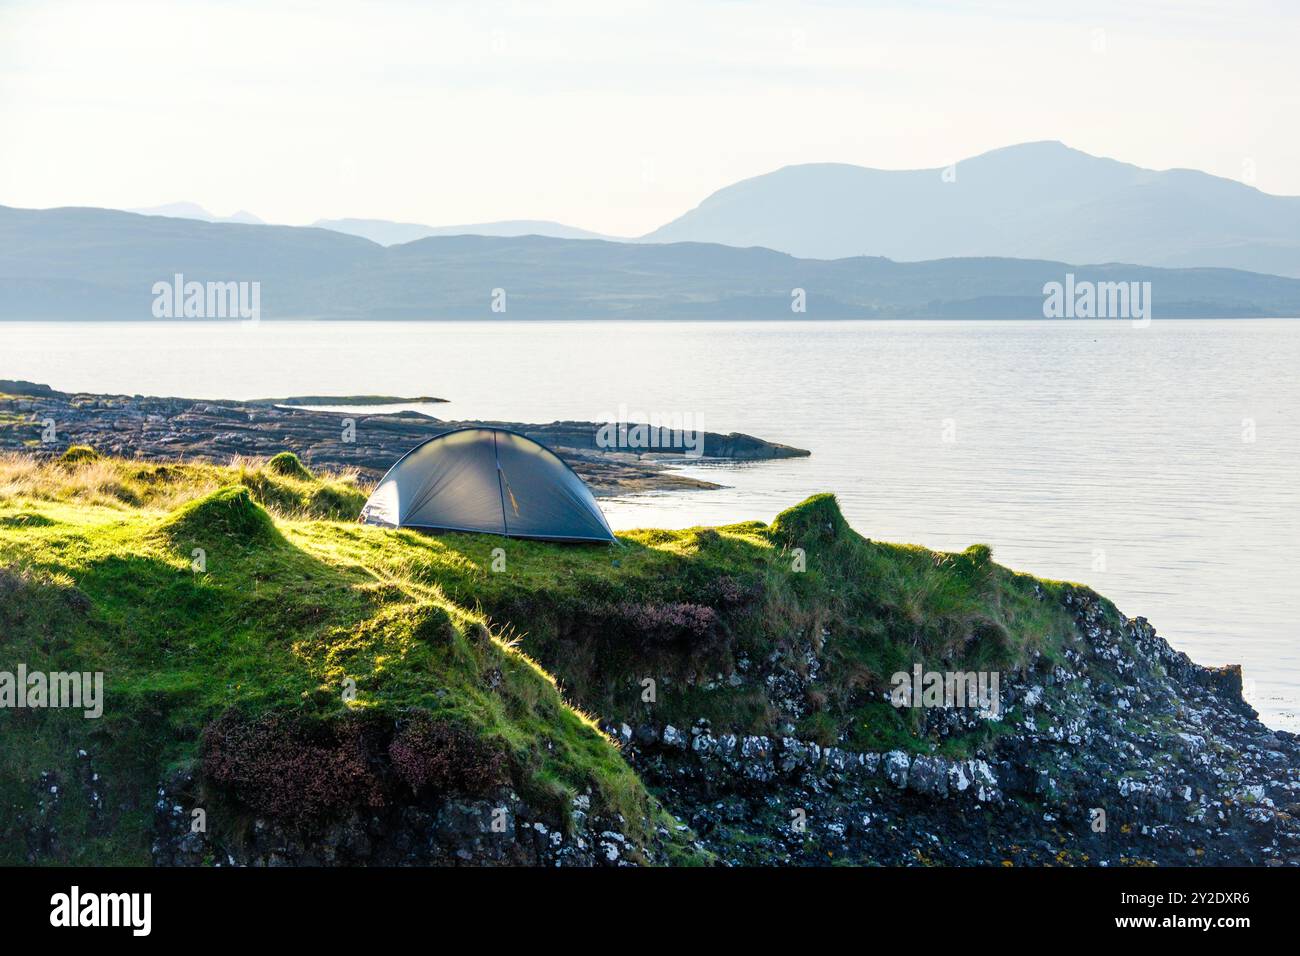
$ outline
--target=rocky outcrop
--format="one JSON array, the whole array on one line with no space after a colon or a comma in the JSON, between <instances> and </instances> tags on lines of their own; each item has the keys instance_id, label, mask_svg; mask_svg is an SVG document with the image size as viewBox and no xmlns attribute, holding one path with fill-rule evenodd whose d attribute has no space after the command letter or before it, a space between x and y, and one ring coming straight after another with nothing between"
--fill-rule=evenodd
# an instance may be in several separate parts
<instances>
[{"instance_id":1,"label":"rocky outcrop","mask_svg":"<svg viewBox=\"0 0 1300 956\"><path fill-rule=\"evenodd\" d=\"M604 728L668 810L697 835L697 846L725 865L820 865L839 862L892 865L1130 865L1137 864L1300 865L1300 739L1264 727L1241 696L1239 671L1201 667L1170 647L1143 618L1115 621L1100 598L1083 588L1063 594L1077 631L1059 660L1037 656L1021 671L1004 675L999 713L966 708L924 710L915 748L868 752L802 738L793 732L753 735L698 719L686 725L612 719ZM648 846L633 842L622 819L589 819L589 798L577 797L569 822L530 807L508 788L487 798L441 797L350 815L314 829L294 828L259 818L239 841L192 831L192 815L202 788L182 776L158 791L154 862L171 865L626 865L670 862L663 825ZM776 703L803 710L807 687L817 685L819 669L802 658L819 652L808 642L795 670L777 656L702 687L765 687ZM959 754L956 740L979 726L989 731L987 745Z\"/></svg>"},{"instance_id":2,"label":"rocky outcrop","mask_svg":"<svg viewBox=\"0 0 1300 956\"><path fill-rule=\"evenodd\" d=\"M940 741L988 724L990 744L965 756L946 755L941 745L928 752L858 752L788 736L746 736L699 720L688 728L612 722L605 727L665 805L693 828L705 846L726 864L818 864L838 861L879 864L1165 864L1300 865L1300 742L1294 734L1267 729L1242 697L1238 668L1203 668L1169 646L1143 618L1109 622L1101 598L1076 588L1063 597L1075 620L1076 634L1060 662L1038 657L1020 673L1003 675L1001 714L962 708L934 708L924 712L922 741ZM771 674L744 679L772 684Z\"/></svg>"},{"instance_id":3,"label":"rocky outcrop","mask_svg":"<svg viewBox=\"0 0 1300 956\"><path fill-rule=\"evenodd\" d=\"M40 384L0 380L0 450L23 450L57 455L71 444L88 445L103 454L153 460L197 459L224 463L234 456L269 457L281 451L292 451L314 468L355 468L373 479L382 475L400 456L425 439L468 425L491 424L517 431L553 449L601 496L653 489L709 488L717 486L673 472L666 463L683 453L656 449L642 451L603 447L598 443L599 424L579 422L535 424L444 421L415 411L375 414L364 411L365 397L331 400L317 395L320 404L358 404L347 412L325 412L261 402L218 401L177 398L62 393ZM806 451L737 433L726 435L705 433L702 450L705 457L726 460L764 460L809 455Z\"/></svg>"},{"instance_id":4,"label":"rocky outcrop","mask_svg":"<svg viewBox=\"0 0 1300 956\"><path fill-rule=\"evenodd\" d=\"M1034 655L1022 670L1004 675L999 712L940 707L924 711L915 747L874 752L802 738L794 731L755 735L700 719L684 724L613 719L604 728L679 825L674 834L660 823L644 843L629 837L628 820L595 816L588 794L576 797L567 813L534 808L507 786L485 796L440 795L350 811L315 825L255 817L239 835L194 828L195 812L213 800L211 791L184 772L158 789L152 858L159 865L640 865L672 862L671 838L693 839L692 849L725 865L822 865L834 863L897 865L1300 865L1300 738L1264 727L1240 694L1239 671L1201 667L1170 647L1143 618L1116 619L1097 595L1079 587L1063 592L1076 631L1056 660ZM775 702L803 700L820 672L799 657L797 673L776 657L698 688L776 687ZM989 731L972 750L958 745L974 726ZM836 638L829 632L803 652L814 657ZM49 800L63 799L59 782L41 780ZM30 838L38 844L54 838L35 821Z\"/></svg>"},{"instance_id":5,"label":"rocky outcrop","mask_svg":"<svg viewBox=\"0 0 1300 956\"><path fill-rule=\"evenodd\" d=\"M164 866L509 866L629 866L664 862L664 844L670 835L662 826L647 846L626 835L627 821L592 815L590 795L574 796L567 820L534 809L507 787L487 798L445 796L390 807L380 812L353 811L346 816L312 825L292 825L259 816L237 834L209 831L201 788L190 773L183 771L158 789L154 812L153 863Z\"/></svg>"}]
</instances>

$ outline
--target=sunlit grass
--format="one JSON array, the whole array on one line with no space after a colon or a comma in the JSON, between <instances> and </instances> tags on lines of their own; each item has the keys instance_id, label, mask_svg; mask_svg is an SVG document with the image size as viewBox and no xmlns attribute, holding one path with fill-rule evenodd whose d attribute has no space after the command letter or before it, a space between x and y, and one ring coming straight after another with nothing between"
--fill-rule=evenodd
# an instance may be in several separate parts
<instances>
[{"instance_id":1,"label":"sunlit grass","mask_svg":"<svg viewBox=\"0 0 1300 956\"><path fill-rule=\"evenodd\" d=\"M294 461L164 464L94 458L61 463L8 454L0 458L0 669L21 660L34 670L104 670L111 703L100 722L85 722L54 712L0 713L0 802L19 809L0 818L0 860L22 862L22 833L36 811L34 782L44 770L75 781L77 749L93 749L117 791L105 832L69 850L69 862L146 861L153 790L165 769L192 761L202 727L230 707L252 715L277 710L329 719L351 711L396 715L415 709L464 726L509 755L515 785L528 799L561 808L590 788L597 806L622 816L633 834L669 821L598 725L600 717L688 724L703 716L718 730L772 734L781 719L759 685L704 687L746 661L802 669L811 648L821 663L816 699L798 730L816 740L864 749L926 748L911 721L878 699L889 674L919 661L942 669L1020 668L1033 653L1056 654L1072 624L1056 597L1062 586L1000 568L982 546L951 554L865 540L846 526L832 496L817 496L779 515L770 525L754 521L718 528L622 532L617 545L561 545L481 535L380 529L355 523L366 491L353 474L312 476ZM628 630L629 615L667 607L708 608L711 631L649 639ZM654 706L641 701L641 679L651 674L661 683ZM70 833L90 824L68 808Z\"/></svg>"}]
</instances>

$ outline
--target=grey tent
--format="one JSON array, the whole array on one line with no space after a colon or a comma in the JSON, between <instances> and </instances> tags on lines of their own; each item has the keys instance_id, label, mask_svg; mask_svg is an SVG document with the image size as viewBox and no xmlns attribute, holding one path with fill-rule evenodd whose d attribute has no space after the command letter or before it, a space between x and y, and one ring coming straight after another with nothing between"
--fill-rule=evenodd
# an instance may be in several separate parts
<instances>
[{"instance_id":1,"label":"grey tent","mask_svg":"<svg viewBox=\"0 0 1300 956\"><path fill-rule=\"evenodd\" d=\"M613 535L590 490L574 472L550 450L522 435L498 428L472 427L448 432L425 441L398 460L379 483L362 510L360 521L384 526L491 533L519 537L572 541L614 541Z\"/></svg>"}]
</instances>

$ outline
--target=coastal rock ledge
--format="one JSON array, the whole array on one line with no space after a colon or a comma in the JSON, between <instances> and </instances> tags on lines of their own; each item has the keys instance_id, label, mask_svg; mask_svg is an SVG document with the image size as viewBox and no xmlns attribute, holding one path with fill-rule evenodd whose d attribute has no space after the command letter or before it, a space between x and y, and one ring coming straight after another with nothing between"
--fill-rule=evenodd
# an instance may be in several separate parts
<instances>
[{"instance_id":1,"label":"coastal rock ledge","mask_svg":"<svg viewBox=\"0 0 1300 956\"><path fill-rule=\"evenodd\" d=\"M1022 674L1004 675L1001 716L991 745L968 759L909 752L851 752L790 737L737 737L699 721L687 729L615 722L606 726L645 781L723 862L734 864L817 864L837 861L889 865L1135 865L1300 865L1300 737L1266 727L1243 698L1240 667L1206 668L1174 649L1140 616L1109 627L1098 596L1078 587L1063 596L1077 624L1072 646L1059 664L1040 658ZM930 729L952 736L988 718L971 711L933 709L924 714ZM1097 677L1099 670L1122 672L1123 683Z\"/></svg>"},{"instance_id":2,"label":"coastal rock ledge","mask_svg":"<svg viewBox=\"0 0 1300 956\"><path fill-rule=\"evenodd\" d=\"M744 735L700 719L687 726L614 718L603 726L703 857L724 865L822 865L837 863L896 865L1300 865L1300 738L1265 727L1243 698L1240 668L1206 668L1171 648L1142 617L1108 625L1100 597L1076 587L1063 594L1077 630L1062 662L1042 659L1003 681L1001 715L953 709L926 710L927 730L954 737L983 721L997 722L990 746L965 757L894 750L864 753L788 735ZM161 865L333 865L338 864L625 865L670 862L663 850L672 834L660 826L655 846L638 845L627 836L626 820L587 820L585 796L576 798L572 823L540 817L511 792L478 802L447 798L395 810L384 818L355 816L315 832L291 831L256 820L251 838L237 845L188 830L196 785L186 776L158 790L153 857ZM778 664L725 683L771 687L774 676L816 688L816 666L794 672ZM1119 671L1119 682L1101 676Z\"/></svg>"}]
</instances>

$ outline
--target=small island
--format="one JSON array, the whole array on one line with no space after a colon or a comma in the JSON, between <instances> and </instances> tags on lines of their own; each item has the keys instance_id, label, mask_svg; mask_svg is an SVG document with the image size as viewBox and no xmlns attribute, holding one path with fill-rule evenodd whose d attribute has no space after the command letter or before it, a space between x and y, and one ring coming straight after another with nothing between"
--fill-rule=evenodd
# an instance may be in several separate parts
<instances>
[{"instance_id":1,"label":"small island","mask_svg":"<svg viewBox=\"0 0 1300 956\"><path fill-rule=\"evenodd\" d=\"M355 395L351 396L295 396L283 398L254 399L250 404L292 406L324 406L328 407L341 406L377 406L407 404L431 404L446 403L448 399L426 396L409 397L374 395Z\"/></svg>"}]
</instances>

